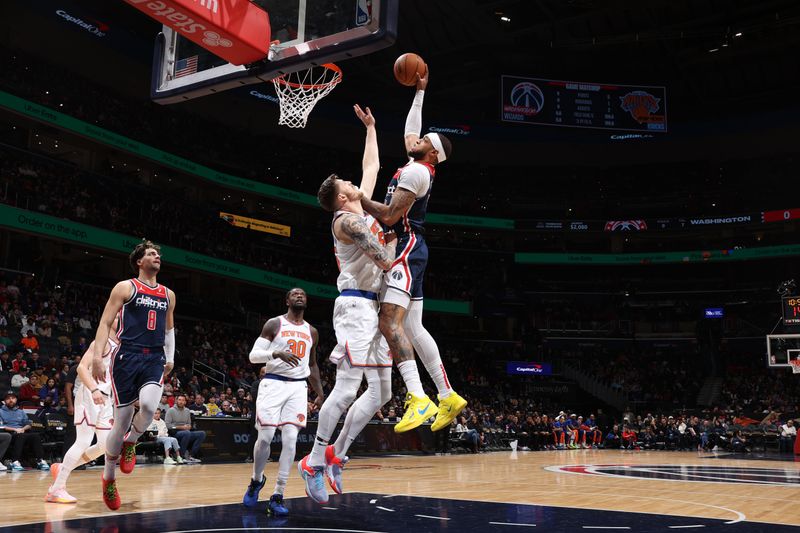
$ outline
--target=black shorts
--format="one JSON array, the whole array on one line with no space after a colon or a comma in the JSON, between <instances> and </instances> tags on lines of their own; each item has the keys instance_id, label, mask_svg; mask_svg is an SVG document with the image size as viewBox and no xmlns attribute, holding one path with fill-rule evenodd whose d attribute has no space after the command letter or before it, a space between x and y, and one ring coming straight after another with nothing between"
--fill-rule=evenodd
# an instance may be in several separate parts
<instances>
[{"instance_id":1,"label":"black shorts","mask_svg":"<svg viewBox=\"0 0 800 533\"><path fill-rule=\"evenodd\" d=\"M112 361L110 370L115 406L121 407L129 405L138 400L140 389L148 384L162 385L163 381L164 367L166 363L166 359L162 349L156 352L146 353L126 351L124 347L117 351Z\"/></svg>"}]
</instances>

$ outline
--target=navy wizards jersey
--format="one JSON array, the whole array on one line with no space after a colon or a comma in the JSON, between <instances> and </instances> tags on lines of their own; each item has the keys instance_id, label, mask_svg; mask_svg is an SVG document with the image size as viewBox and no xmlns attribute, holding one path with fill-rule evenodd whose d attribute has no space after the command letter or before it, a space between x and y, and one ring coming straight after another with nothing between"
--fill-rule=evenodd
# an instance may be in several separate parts
<instances>
[{"instance_id":1,"label":"navy wizards jersey","mask_svg":"<svg viewBox=\"0 0 800 533\"><path fill-rule=\"evenodd\" d=\"M388 186L384 204L390 205L394 193L402 179L402 175L407 172L426 172L428 177L427 190L415 191L417 197L406 213L390 229L394 230L399 239L405 235L411 233L419 233L424 234L424 228L427 206L431 194L435 173L435 167L426 163L421 163L413 161L409 161L404 167L399 168L392 178Z\"/></svg>"},{"instance_id":2,"label":"navy wizards jersey","mask_svg":"<svg viewBox=\"0 0 800 533\"><path fill-rule=\"evenodd\" d=\"M122 351L162 351L165 343L166 322L169 299L167 288L159 283L156 287L151 287L134 278L130 280L133 287L133 295L123 306L119 314L119 330L118 334L122 347Z\"/></svg>"}]
</instances>

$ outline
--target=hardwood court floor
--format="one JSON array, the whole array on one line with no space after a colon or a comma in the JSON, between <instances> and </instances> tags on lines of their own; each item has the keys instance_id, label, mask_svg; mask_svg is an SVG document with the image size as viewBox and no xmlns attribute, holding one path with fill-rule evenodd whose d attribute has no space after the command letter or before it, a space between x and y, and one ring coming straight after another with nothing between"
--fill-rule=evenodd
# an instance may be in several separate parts
<instances>
[{"instance_id":1,"label":"hardwood court floor","mask_svg":"<svg viewBox=\"0 0 800 533\"><path fill-rule=\"evenodd\" d=\"M800 526L800 516L796 513L800 484L800 464L788 461L750 460L686 452L643 452L578 450L555 452L499 452L476 455L363 457L352 459L346 471L345 492L418 496L433 498L617 511L724 520L727 524L746 521ZM149 465L139 467L129 476L117 474L123 503L121 514L240 502L252 471L252 464L222 464L218 465L175 466ZM75 505L44 504L43 497L51 481L49 472L8 473L0 475L0 526L113 515L100 500L100 468L74 472L67 488L80 501ZM285 497L304 496L303 483L293 468ZM263 500L269 498L277 469L276 461L267 465L267 483L261 495Z\"/></svg>"}]
</instances>

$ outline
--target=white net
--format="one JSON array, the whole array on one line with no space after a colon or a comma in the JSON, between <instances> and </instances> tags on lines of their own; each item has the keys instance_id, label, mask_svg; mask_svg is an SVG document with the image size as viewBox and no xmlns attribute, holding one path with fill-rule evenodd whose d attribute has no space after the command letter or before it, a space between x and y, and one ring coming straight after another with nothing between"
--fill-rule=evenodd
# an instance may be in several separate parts
<instances>
[{"instance_id":1,"label":"white net","mask_svg":"<svg viewBox=\"0 0 800 533\"><path fill-rule=\"evenodd\" d=\"M292 128L305 128L309 115L318 101L330 93L333 89L342 79L342 73L338 66L329 63L298 72L290 73L277 77L272 80L280 102L280 115L278 123Z\"/></svg>"},{"instance_id":2,"label":"white net","mask_svg":"<svg viewBox=\"0 0 800 533\"><path fill-rule=\"evenodd\" d=\"M790 360L789 363L791 367L794 374L800 374L800 360Z\"/></svg>"}]
</instances>

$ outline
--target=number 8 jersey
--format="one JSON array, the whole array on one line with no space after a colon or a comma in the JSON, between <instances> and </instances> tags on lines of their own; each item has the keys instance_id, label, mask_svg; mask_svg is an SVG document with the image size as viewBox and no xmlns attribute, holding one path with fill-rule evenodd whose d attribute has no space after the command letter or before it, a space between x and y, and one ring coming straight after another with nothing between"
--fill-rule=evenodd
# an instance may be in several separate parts
<instances>
[{"instance_id":1,"label":"number 8 jersey","mask_svg":"<svg viewBox=\"0 0 800 533\"><path fill-rule=\"evenodd\" d=\"M276 374L293 379L303 379L310 376L309 357L313 343L311 332L311 326L305 321L301 324L296 324L289 321L284 316L280 316L280 327L271 343L271 348L275 351L285 351L296 355L300 360L298 366L292 367L278 358L268 361L265 366L267 374Z\"/></svg>"},{"instance_id":2,"label":"number 8 jersey","mask_svg":"<svg viewBox=\"0 0 800 533\"><path fill-rule=\"evenodd\" d=\"M123 305L119 315L119 326L118 337L121 342L123 354L131 350L138 352L144 349L154 352L162 350L165 342L166 322L167 312L169 305L169 293L166 286L159 284L152 288L135 278L130 280L133 287L133 293L129 300Z\"/></svg>"}]
</instances>

